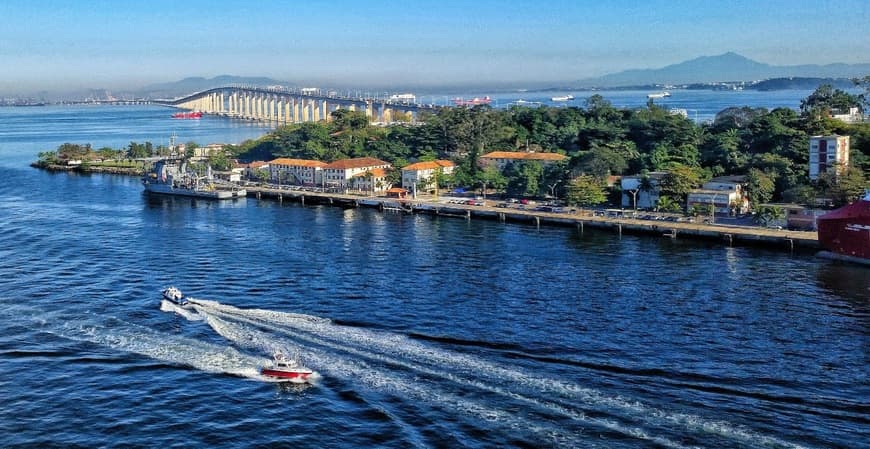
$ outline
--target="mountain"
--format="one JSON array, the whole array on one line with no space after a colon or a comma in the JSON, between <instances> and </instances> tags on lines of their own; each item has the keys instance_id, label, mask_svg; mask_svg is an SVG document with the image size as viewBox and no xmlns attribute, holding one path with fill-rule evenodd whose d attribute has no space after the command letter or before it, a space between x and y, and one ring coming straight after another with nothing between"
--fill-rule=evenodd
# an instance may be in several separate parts
<instances>
[{"instance_id":1,"label":"mountain","mask_svg":"<svg viewBox=\"0 0 870 449\"><path fill-rule=\"evenodd\" d=\"M716 56L705 56L656 69L634 69L580 81L581 87L613 87L658 84L676 84L707 83L733 81L750 81L774 78L801 77L812 77L835 78L864 76L870 73L870 63L856 64L844 64L776 66L758 62L732 52Z\"/></svg>"},{"instance_id":2,"label":"mountain","mask_svg":"<svg viewBox=\"0 0 870 449\"><path fill-rule=\"evenodd\" d=\"M142 97L149 98L172 98L218 87L236 84L241 84L259 86L263 87L286 84L288 83L265 77L246 77L227 75L221 75L209 79L201 77L189 77L178 81L148 85L138 90L137 94Z\"/></svg>"}]
</instances>

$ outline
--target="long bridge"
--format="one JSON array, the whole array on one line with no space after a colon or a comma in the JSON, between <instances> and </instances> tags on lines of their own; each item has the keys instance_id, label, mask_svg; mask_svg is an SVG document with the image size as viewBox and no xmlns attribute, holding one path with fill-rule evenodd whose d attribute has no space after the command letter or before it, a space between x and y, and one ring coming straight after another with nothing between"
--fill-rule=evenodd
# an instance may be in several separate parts
<instances>
[{"instance_id":1,"label":"long bridge","mask_svg":"<svg viewBox=\"0 0 870 449\"><path fill-rule=\"evenodd\" d=\"M397 121L417 122L421 112L438 110L439 106L414 103L386 98L369 98L341 95L334 91L324 91L314 88L287 88L244 86L233 85L206 90L173 100L156 100L152 102L182 109L241 119L270 122L281 124L324 121L331 121L331 112L341 109L364 112L370 121L386 123Z\"/></svg>"}]
</instances>

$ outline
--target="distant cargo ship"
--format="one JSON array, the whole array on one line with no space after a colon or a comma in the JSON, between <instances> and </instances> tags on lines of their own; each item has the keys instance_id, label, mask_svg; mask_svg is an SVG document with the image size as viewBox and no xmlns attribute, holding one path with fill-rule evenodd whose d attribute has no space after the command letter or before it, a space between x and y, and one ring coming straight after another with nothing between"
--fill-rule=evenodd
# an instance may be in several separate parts
<instances>
[{"instance_id":1,"label":"distant cargo ship","mask_svg":"<svg viewBox=\"0 0 870 449\"><path fill-rule=\"evenodd\" d=\"M457 106L465 106L486 105L490 104L492 100L489 96L486 96L481 98L477 97L470 99L456 98L451 101Z\"/></svg>"},{"instance_id":2,"label":"distant cargo ship","mask_svg":"<svg viewBox=\"0 0 870 449\"><path fill-rule=\"evenodd\" d=\"M395 94L390 96L389 99L390 102L405 103L411 104L412 103L416 103L416 96L411 93L406 93L404 94Z\"/></svg>"},{"instance_id":3,"label":"distant cargo ship","mask_svg":"<svg viewBox=\"0 0 870 449\"><path fill-rule=\"evenodd\" d=\"M193 111L191 112L179 112L172 114L172 118L179 119L199 119L203 116L203 112L199 111Z\"/></svg>"},{"instance_id":4,"label":"distant cargo ship","mask_svg":"<svg viewBox=\"0 0 870 449\"><path fill-rule=\"evenodd\" d=\"M835 259L840 259L870 265L870 190L868 190L863 198L853 203L818 217L817 222L819 244L829 253L824 252L820 255Z\"/></svg>"},{"instance_id":5,"label":"distant cargo ship","mask_svg":"<svg viewBox=\"0 0 870 449\"><path fill-rule=\"evenodd\" d=\"M649 99L658 99L672 96L669 92L665 91L666 92L652 93L647 95L648 100Z\"/></svg>"},{"instance_id":6,"label":"distant cargo ship","mask_svg":"<svg viewBox=\"0 0 870 449\"><path fill-rule=\"evenodd\" d=\"M552 96L551 101L556 102L562 102L574 100L576 98L572 95L566 95L564 96L559 96L553 97Z\"/></svg>"}]
</instances>

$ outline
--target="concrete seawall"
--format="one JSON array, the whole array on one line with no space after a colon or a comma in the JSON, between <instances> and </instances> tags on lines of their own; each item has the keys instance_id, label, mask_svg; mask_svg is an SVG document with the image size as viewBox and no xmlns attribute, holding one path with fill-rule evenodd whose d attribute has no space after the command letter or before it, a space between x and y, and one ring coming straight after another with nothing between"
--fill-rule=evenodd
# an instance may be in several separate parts
<instances>
[{"instance_id":1,"label":"concrete seawall","mask_svg":"<svg viewBox=\"0 0 870 449\"><path fill-rule=\"evenodd\" d=\"M558 213L458 204L447 204L431 200L404 200L389 198L303 191L281 190L258 187L246 187L249 197L296 202L303 204L323 204L344 207L368 207L380 210L454 217L466 219L482 219L529 224L539 227L544 225L576 228L580 233L591 228L619 234L643 234L669 238L689 238L720 242L726 245L753 245L790 251L799 250L816 250L820 248L816 232L782 230L756 227L730 226L682 222L658 221L594 216L591 211L580 210L574 213Z\"/></svg>"}]
</instances>

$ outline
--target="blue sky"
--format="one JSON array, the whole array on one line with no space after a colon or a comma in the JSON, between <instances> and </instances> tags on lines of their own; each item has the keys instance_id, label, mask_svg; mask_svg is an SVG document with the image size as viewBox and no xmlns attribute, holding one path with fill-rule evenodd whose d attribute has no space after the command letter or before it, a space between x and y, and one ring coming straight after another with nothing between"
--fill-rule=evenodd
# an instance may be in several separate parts
<instances>
[{"instance_id":1,"label":"blue sky","mask_svg":"<svg viewBox=\"0 0 870 449\"><path fill-rule=\"evenodd\" d=\"M89 1L3 0L0 4L0 93L90 87L135 87L193 76L210 77L223 74L270 77L305 84L350 86L429 85L500 82L571 81L631 68L655 68L697 57L734 51L761 62L779 65L870 62L870 2L865 0L717 1L650 0L646 1L457 1L447 0L413 1L232 1L210 0Z\"/></svg>"}]
</instances>

